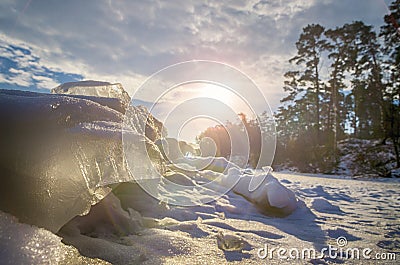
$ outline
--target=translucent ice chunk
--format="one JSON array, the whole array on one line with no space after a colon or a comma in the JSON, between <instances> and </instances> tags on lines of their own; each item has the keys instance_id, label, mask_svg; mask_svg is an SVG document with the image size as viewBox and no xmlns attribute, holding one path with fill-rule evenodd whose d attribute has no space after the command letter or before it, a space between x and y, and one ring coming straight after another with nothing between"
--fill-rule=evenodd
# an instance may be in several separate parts
<instances>
[{"instance_id":1,"label":"translucent ice chunk","mask_svg":"<svg viewBox=\"0 0 400 265\"><path fill-rule=\"evenodd\" d=\"M64 83L57 87L52 89L52 93L59 94L77 95L90 96L102 97L111 98L118 98L123 104L126 108L129 104L131 99L126 91L125 91L120 83L110 84L112 83L98 81L88 80L89 81L72 82Z\"/></svg>"},{"instance_id":2,"label":"translucent ice chunk","mask_svg":"<svg viewBox=\"0 0 400 265\"><path fill-rule=\"evenodd\" d=\"M127 167L122 146L122 125L123 114L107 107L90 100L62 95L41 94L26 92L17 92L0 90L0 122L2 126L0 133L0 179L2 183L0 187L0 209L16 216L22 221L45 228L53 232L58 232L59 228L75 216L87 213L91 205L95 204L110 192L109 184L132 181L133 177ZM135 136L135 128L130 128L127 134ZM154 157L162 155L157 153L157 149L151 149ZM132 140L130 148L135 149L136 142ZM146 150L141 150L145 156ZM143 167L147 166L141 162Z\"/></svg>"}]
</instances>

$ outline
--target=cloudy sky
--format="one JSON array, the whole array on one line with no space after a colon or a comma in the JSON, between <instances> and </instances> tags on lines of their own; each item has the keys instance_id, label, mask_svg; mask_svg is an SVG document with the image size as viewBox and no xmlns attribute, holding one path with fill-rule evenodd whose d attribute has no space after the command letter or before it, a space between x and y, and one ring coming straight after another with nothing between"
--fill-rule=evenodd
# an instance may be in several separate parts
<instances>
[{"instance_id":1,"label":"cloudy sky","mask_svg":"<svg viewBox=\"0 0 400 265\"><path fill-rule=\"evenodd\" d=\"M31 90L45 92L63 82L83 80L97 80L121 83L130 94L148 77L155 72L172 64L195 59L212 60L226 63L239 69L252 78L262 91L274 110L279 104L279 99L284 96L282 89L282 74L291 67L286 61L295 54L295 43L303 27L311 23L318 23L327 27L336 27L355 20L361 20L378 28L383 22L383 17L388 11L389 0L310 0L192 1L188 0L172 1L160 1L156 0L140 1L105 0L89 1L73 0L65 1L43 0L1 0L0 7L0 88Z\"/></svg>"}]
</instances>

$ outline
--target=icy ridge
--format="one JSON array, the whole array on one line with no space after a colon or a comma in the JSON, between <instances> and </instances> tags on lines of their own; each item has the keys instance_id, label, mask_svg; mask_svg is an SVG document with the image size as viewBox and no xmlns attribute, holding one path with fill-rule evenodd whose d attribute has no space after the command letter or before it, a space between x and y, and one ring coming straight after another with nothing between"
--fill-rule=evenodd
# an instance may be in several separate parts
<instances>
[{"instance_id":1,"label":"icy ridge","mask_svg":"<svg viewBox=\"0 0 400 265\"><path fill-rule=\"evenodd\" d=\"M73 82L68 82L60 85L52 89L51 92L55 94L81 95L111 98L116 98L120 99L123 104L126 108L129 104L131 100L129 94L123 89L122 84L118 83L113 84L108 82L97 81L92 80Z\"/></svg>"}]
</instances>

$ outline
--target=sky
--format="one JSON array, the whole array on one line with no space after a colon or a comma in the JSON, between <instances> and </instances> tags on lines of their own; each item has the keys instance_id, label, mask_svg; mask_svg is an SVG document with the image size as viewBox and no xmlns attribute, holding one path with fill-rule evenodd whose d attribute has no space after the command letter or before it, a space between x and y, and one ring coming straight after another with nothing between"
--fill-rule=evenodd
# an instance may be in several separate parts
<instances>
[{"instance_id":1,"label":"sky","mask_svg":"<svg viewBox=\"0 0 400 265\"><path fill-rule=\"evenodd\" d=\"M131 96L148 77L159 70L174 64L190 60L210 60L224 63L237 68L253 80L265 97L273 111L279 106L279 100L285 95L283 91L283 74L291 67L288 60L296 54L295 44L303 27L312 23L318 23L329 28L360 20L367 24L374 25L377 31L383 23L383 16L388 13L387 5L392 1L382 0L309 0L193 1L187 0L167 1L77 0L64 1L44 0L1 0L0 7L0 88L46 92L64 82L84 80L95 80L121 83ZM260 101L256 110L262 109L264 102ZM243 96L250 98L256 95L250 94ZM178 99L171 97L170 104Z\"/></svg>"}]
</instances>

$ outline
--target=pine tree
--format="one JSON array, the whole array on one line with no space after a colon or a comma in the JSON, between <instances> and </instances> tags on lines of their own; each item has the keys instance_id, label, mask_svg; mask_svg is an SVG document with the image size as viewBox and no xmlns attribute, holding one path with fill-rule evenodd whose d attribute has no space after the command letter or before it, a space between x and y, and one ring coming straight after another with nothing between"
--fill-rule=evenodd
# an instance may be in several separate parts
<instances>
[{"instance_id":1,"label":"pine tree","mask_svg":"<svg viewBox=\"0 0 400 265\"><path fill-rule=\"evenodd\" d=\"M400 131L400 115L399 111L400 89L400 29L399 25L400 21L400 0L395 0L389 7L390 13L384 17L385 24L381 27L380 36L383 37L384 42L383 51L385 58L385 71L386 73L384 77L386 82L385 97L386 100L385 105L385 114L384 118L385 126L385 138L390 138L393 143L396 156L397 167L400 167L399 143Z\"/></svg>"},{"instance_id":2,"label":"pine tree","mask_svg":"<svg viewBox=\"0 0 400 265\"><path fill-rule=\"evenodd\" d=\"M306 101L305 107L308 111L308 113L315 113L315 117L309 117L313 120L306 126L312 126L316 133L317 144L320 144L320 133L321 129L320 127L321 121L320 113L321 89L324 87L320 78L320 64L323 52L326 48L326 41L324 38L323 34L325 30L321 25L313 24L305 27L298 40L296 43L297 51L298 51L296 56L289 60L290 62L294 62L303 68L301 72L298 80L305 89L306 94L304 98ZM310 106L306 103L312 104Z\"/></svg>"}]
</instances>

